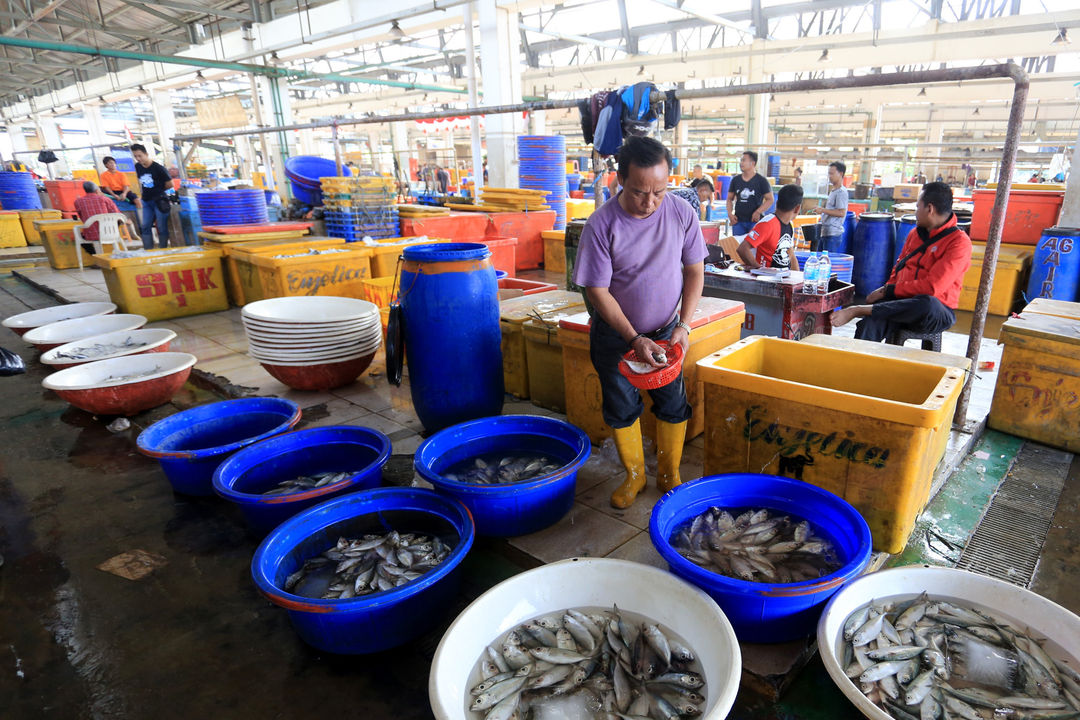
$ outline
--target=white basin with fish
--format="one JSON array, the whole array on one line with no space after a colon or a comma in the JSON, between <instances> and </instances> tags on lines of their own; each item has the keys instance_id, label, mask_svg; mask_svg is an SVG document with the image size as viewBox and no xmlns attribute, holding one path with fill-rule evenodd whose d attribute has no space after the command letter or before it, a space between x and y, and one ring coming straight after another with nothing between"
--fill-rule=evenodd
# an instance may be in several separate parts
<instances>
[{"instance_id":1,"label":"white basin with fish","mask_svg":"<svg viewBox=\"0 0 1080 720\"><path fill-rule=\"evenodd\" d=\"M1047 639L1043 647L1054 660L1064 661L1075 670L1080 670L1076 653L1080 651L1080 617L1050 600L1023 588L992 578L963 570L919 565L886 570L866 575L843 588L827 604L817 627L818 648L827 671L839 688L866 717L875 720L892 720L890 716L867 699L854 681L847 677L841 665L843 654L843 624L850 613L872 601L885 602L892 598L910 598L924 591L933 599L946 599L986 611L1020 628L1027 629L1029 635L1040 640Z\"/></svg>"},{"instance_id":2,"label":"white basin with fish","mask_svg":"<svg viewBox=\"0 0 1080 720\"><path fill-rule=\"evenodd\" d=\"M169 343L178 336L174 331L163 328L143 328L134 330L122 330L68 343L52 349L41 355L40 360L43 364L63 369L88 362L127 355L168 351Z\"/></svg>"},{"instance_id":3,"label":"white basin with fish","mask_svg":"<svg viewBox=\"0 0 1080 720\"><path fill-rule=\"evenodd\" d=\"M467 720L482 716L467 712L465 698L469 694L471 674L487 645L512 628L540 615L569 608L618 606L621 610L644 616L686 639L702 665L707 701L701 717L710 720L725 719L735 700L741 676L741 653L733 628L721 609L703 591L658 568L628 561L604 558L574 558L543 566L514 576L485 592L459 615L444 634L434 657L429 678L429 701L437 720Z\"/></svg>"},{"instance_id":4,"label":"white basin with fish","mask_svg":"<svg viewBox=\"0 0 1080 720\"><path fill-rule=\"evenodd\" d=\"M42 353L64 344L112 332L130 330L141 328L147 321L145 316L134 314L112 314L59 321L30 330L22 337L25 341L37 347Z\"/></svg>"},{"instance_id":5,"label":"white basin with fish","mask_svg":"<svg viewBox=\"0 0 1080 720\"><path fill-rule=\"evenodd\" d=\"M34 310L14 315L3 320L2 325L11 329L21 336L30 330L51 323L77 318L104 315L115 312L117 306L110 302L84 302L80 303L72 303Z\"/></svg>"}]
</instances>

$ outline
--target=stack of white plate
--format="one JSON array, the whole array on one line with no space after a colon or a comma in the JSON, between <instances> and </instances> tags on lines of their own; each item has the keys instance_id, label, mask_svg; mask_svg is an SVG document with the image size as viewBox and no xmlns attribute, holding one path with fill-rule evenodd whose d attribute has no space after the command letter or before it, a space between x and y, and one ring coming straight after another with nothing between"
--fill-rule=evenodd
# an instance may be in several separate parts
<instances>
[{"instance_id":1,"label":"stack of white plate","mask_svg":"<svg viewBox=\"0 0 1080 720\"><path fill-rule=\"evenodd\" d=\"M375 304L359 299L329 296L304 296L275 298L251 303L243 307L242 318L249 344L249 354L261 363L282 366L310 366L351 361L371 356L378 350L382 339L379 309Z\"/></svg>"}]
</instances>

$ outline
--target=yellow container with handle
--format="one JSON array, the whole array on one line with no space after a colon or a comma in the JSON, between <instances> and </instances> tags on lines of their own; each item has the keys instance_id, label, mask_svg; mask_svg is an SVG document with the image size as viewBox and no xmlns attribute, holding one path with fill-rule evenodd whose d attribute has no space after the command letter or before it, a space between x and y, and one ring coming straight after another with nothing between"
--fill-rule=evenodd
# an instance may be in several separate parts
<instances>
[{"instance_id":1,"label":"yellow container with handle","mask_svg":"<svg viewBox=\"0 0 1080 720\"><path fill-rule=\"evenodd\" d=\"M34 222L38 220L58 220L62 219L62 211L49 209L47 210L21 210L17 211L22 225L27 244L41 246L43 242L39 232L34 226Z\"/></svg>"},{"instance_id":2,"label":"yellow container with handle","mask_svg":"<svg viewBox=\"0 0 1080 720\"><path fill-rule=\"evenodd\" d=\"M214 249L201 248L179 252L175 249L147 251L139 257L115 258L108 256L95 256L93 263L102 268L110 298L122 312L143 315L150 321L154 321L224 310L228 308L222 270L222 251Z\"/></svg>"},{"instance_id":3,"label":"yellow container with handle","mask_svg":"<svg viewBox=\"0 0 1080 720\"><path fill-rule=\"evenodd\" d=\"M77 251L82 253L83 266L88 267L94 265L93 256L81 248L76 248L74 228L82 224L81 221L62 219L58 220L34 220L34 227L41 237L50 265L56 269L67 269L79 267Z\"/></svg>"},{"instance_id":4,"label":"yellow container with handle","mask_svg":"<svg viewBox=\"0 0 1080 720\"><path fill-rule=\"evenodd\" d=\"M17 211L0 211L0 248L8 248L25 247L27 244L23 228Z\"/></svg>"},{"instance_id":5,"label":"yellow container with handle","mask_svg":"<svg viewBox=\"0 0 1080 720\"><path fill-rule=\"evenodd\" d=\"M341 239L314 237L302 242L292 239L266 240L238 243L229 243L222 248L225 254L226 272L229 284L233 286L235 293L234 304L239 306L274 296L266 294L258 268L251 260L253 256L263 252L286 252L300 247L311 248L325 248L345 245L345 241Z\"/></svg>"},{"instance_id":6,"label":"yellow container with handle","mask_svg":"<svg viewBox=\"0 0 1080 720\"><path fill-rule=\"evenodd\" d=\"M541 237L544 244L544 271L565 274L566 270L565 239L565 230L541 231Z\"/></svg>"},{"instance_id":7,"label":"yellow container with handle","mask_svg":"<svg viewBox=\"0 0 1080 720\"><path fill-rule=\"evenodd\" d=\"M1002 244L1000 247L987 311L993 315L1006 316L1010 315L1014 304L1019 300L1026 285L1034 251L1032 246ZM961 292L958 303L958 310L973 311L980 283L986 243L974 242L972 246L972 261L963 278Z\"/></svg>"},{"instance_id":8,"label":"yellow container with handle","mask_svg":"<svg viewBox=\"0 0 1080 720\"><path fill-rule=\"evenodd\" d=\"M379 278L393 276L398 273L397 262L406 247L411 245L443 243L451 241L447 239L420 237L396 237L392 238L375 239L373 245L363 244L372 252L371 261L371 278Z\"/></svg>"},{"instance_id":9,"label":"yellow container with handle","mask_svg":"<svg viewBox=\"0 0 1080 720\"><path fill-rule=\"evenodd\" d=\"M370 278L371 250L354 243L330 247L306 246L301 244L276 248L250 255L249 262L256 267L265 298L319 295L347 297L360 299L364 297L364 281ZM319 254L310 254L313 249Z\"/></svg>"},{"instance_id":10,"label":"yellow container with handle","mask_svg":"<svg viewBox=\"0 0 1080 720\"><path fill-rule=\"evenodd\" d=\"M558 313L564 314L568 311L577 312L584 310L584 303L581 294L562 290L554 290L510 298L500 302L500 327L502 335L501 345L503 361L504 386L506 392L523 399L529 398L530 391L526 344L523 329L523 324L531 318L542 317Z\"/></svg>"},{"instance_id":11,"label":"yellow container with handle","mask_svg":"<svg viewBox=\"0 0 1080 720\"><path fill-rule=\"evenodd\" d=\"M756 472L791 477L814 484L842 497L858 509L870 526L876 550L895 554L903 550L919 513L928 502L934 467L935 431L949 415L963 386L964 373L958 369L892 357L878 356L770 337L750 336L698 361L698 375L705 387L705 473Z\"/></svg>"}]
</instances>

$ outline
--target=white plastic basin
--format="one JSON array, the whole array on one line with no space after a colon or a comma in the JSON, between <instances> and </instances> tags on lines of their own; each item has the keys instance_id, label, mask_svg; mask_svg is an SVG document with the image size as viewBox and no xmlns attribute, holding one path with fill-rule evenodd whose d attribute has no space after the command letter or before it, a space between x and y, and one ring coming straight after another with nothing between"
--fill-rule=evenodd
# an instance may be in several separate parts
<instances>
[{"instance_id":1,"label":"white plastic basin","mask_svg":"<svg viewBox=\"0 0 1080 720\"><path fill-rule=\"evenodd\" d=\"M162 328L152 328L127 331L118 331L68 343L45 352L39 359L44 365L74 365L128 355L146 353L172 341L177 335L174 331ZM121 344L130 339L136 346L81 360L60 356L66 354L79 354L84 353L95 345Z\"/></svg>"},{"instance_id":2,"label":"white plastic basin","mask_svg":"<svg viewBox=\"0 0 1080 720\"><path fill-rule=\"evenodd\" d=\"M362 319L373 314L378 315L378 307L372 303L360 299L332 296L305 296L276 298L258 301L244 306L242 315L246 318L276 323L330 323Z\"/></svg>"},{"instance_id":3,"label":"white plastic basin","mask_svg":"<svg viewBox=\"0 0 1080 720\"><path fill-rule=\"evenodd\" d=\"M1080 671L1077 658L1064 649L1071 648L1074 653L1080 646L1080 617L1051 601L1023 588L992 578L957 569L925 566L910 566L868 574L846 586L829 601L820 619L817 630L818 648L829 675L841 690L866 717L878 720L891 720L890 716L869 701L843 671L838 658L843 658L843 623L851 612L873 600L883 602L895 597L908 598L925 591L932 597L947 598L988 611L1022 629L1028 629L1034 638L1049 638L1043 647L1055 659L1073 658L1069 664Z\"/></svg>"},{"instance_id":4,"label":"white plastic basin","mask_svg":"<svg viewBox=\"0 0 1080 720\"><path fill-rule=\"evenodd\" d=\"M180 352L167 352L127 356L91 362L53 373L45 378L42 383L45 388L57 391L83 390L116 386L144 382L169 375L193 366L198 359L193 355ZM120 378L137 374L139 377L125 380Z\"/></svg>"},{"instance_id":5,"label":"white plastic basin","mask_svg":"<svg viewBox=\"0 0 1080 720\"><path fill-rule=\"evenodd\" d=\"M76 318L103 315L114 312L118 307L112 302L84 302L61 305L22 313L9 317L2 322L3 326L10 328L16 331L25 331L55 322Z\"/></svg>"},{"instance_id":6,"label":"white plastic basin","mask_svg":"<svg viewBox=\"0 0 1080 720\"><path fill-rule=\"evenodd\" d=\"M642 614L686 639L702 663L707 704L701 717L710 720L725 719L735 700L741 675L741 652L734 632L724 613L704 592L658 568L627 561L604 558L577 558L546 565L517 575L486 591L463 611L451 625L440 642L431 666L428 691L433 713L438 720L468 720L464 702L469 690L469 677L486 646L503 633L525 621L550 612L573 607L610 607L616 603L621 610Z\"/></svg>"},{"instance_id":7,"label":"white plastic basin","mask_svg":"<svg viewBox=\"0 0 1080 720\"><path fill-rule=\"evenodd\" d=\"M141 327L148 321L144 316L132 314L116 314L72 319L53 323L36 328L26 333L22 338L28 342L44 350L60 345L118 331L133 330Z\"/></svg>"}]
</instances>

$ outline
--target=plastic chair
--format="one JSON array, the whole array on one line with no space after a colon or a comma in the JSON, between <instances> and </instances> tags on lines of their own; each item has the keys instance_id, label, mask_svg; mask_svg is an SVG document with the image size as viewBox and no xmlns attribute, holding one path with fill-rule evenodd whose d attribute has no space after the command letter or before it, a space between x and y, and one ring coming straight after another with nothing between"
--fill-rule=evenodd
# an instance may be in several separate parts
<instances>
[{"instance_id":1,"label":"plastic chair","mask_svg":"<svg viewBox=\"0 0 1080 720\"><path fill-rule=\"evenodd\" d=\"M942 332L930 333L922 333L902 329L894 331L886 340L886 343L894 345L903 346L908 339L916 339L920 340L922 349L937 352L941 352Z\"/></svg>"},{"instance_id":2,"label":"plastic chair","mask_svg":"<svg viewBox=\"0 0 1080 720\"><path fill-rule=\"evenodd\" d=\"M96 223L98 227L98 239L92 242L94 254L100 254L104 252L104 246L119 246L122 251L128 249L118 223L124 223L131 228L133 238L138 236L131 220L121 213L106 213L94 215L80 226L75 226L74 231L77 250L76 254L80 271L83 271L82 250L83 239L81 232Z\"/></svg>"}]
</instances>

